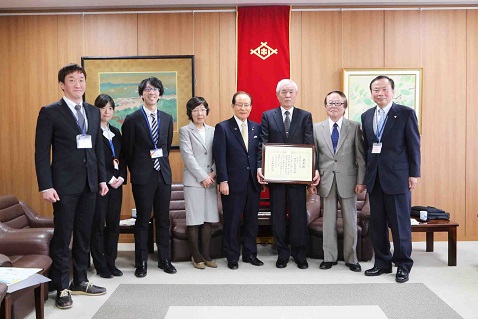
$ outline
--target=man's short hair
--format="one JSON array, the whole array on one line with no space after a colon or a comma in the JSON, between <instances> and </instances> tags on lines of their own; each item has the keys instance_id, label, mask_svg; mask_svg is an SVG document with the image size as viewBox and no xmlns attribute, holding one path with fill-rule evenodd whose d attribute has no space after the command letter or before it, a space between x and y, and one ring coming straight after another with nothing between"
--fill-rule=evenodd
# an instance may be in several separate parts
<instances>
[{"instance_id":1,"label":"man's short hair","mask_svg":"<svg viewBox=\"0 0 478 319\"><path fill-rule=\"evenodd\" d=\"M296 83L290 79L283 79L279 81L276 88L276 93L279 93L282 87L286 85L291 84L293 85L296 92L298 91L298 87Z\"/></svg>"},{"instance_id":2,"label":"man's short hair","mask_svg":"<svg viewBox=\"0 0 478 319\"><path fill-rule=\"evenodd\" d=\"M162 82L158 78L154 77L150 77L146 79L145 79L139 84L138 89L139 96L143 96L143 92L146 87L148 83L148 81L151 86L158 88L159 92L159 96L162 96L164 93L164 88Z\"/></svg>"},{"instance_id":3,"label":"man's short hair","mask_svg":"<svg viewBox=\"0 0 478 319\"><path fill-rule=\"evenodd\" d=\"M370 82L370 86L369 87L371 92L372 90L372 85L375 81L383 79L387 79L390 83L392 90L394 90L394 81L389 77L385 75L380 75L376 77Z\"/></svg>"},{"instance_id":4,"label":"man's short hair","mask_svg":"<svg viewBox=\"0 0 478 319\"><path fill-rule=\"evenodd\" d=\"M346 109L348 104L346 96L342 91L335 90L330 92L329 92L326 96L324 100L324 106L328 105L327 104L327 97L332 94L335 93L344 98L344 109Z\"/></svg>"},{"instance_id":5,"label":"man's short hair","mask_svg":"<svg viewBox=\"0 0 478 319\"><path fill-rule=\"evenodd\" d=\"M236 102L236 97L241 94L243 94L247 95L250 99L251 100L250 104L252 105L252 98L250 94L244 91L239 91L235 93L232 98L232 104L235 104Z\"/></svg>"},{"instance_id":6,"label":"man's short hair","mask_svg":"<svg viewBox=\"0 0 478 319\"><path fill-rule=\"evenodd\" d=\"M86 81L86 72L83 67L77 64L73 63L69 64L68 64L61 68L58 73L58 81L64 84L64 83L66 76L70 74L75 72L79 72L83 74Z\"/></svg>"}]
</instances>

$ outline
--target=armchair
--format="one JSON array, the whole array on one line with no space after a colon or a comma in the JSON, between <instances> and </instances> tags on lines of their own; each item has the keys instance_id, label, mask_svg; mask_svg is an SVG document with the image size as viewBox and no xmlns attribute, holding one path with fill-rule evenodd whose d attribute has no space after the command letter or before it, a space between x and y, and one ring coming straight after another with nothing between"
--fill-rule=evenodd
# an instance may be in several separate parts
<instances>
[{"instance_id":1,"label":"armchair","mask_svg":"<svg viewBox=\"0 0 478 319\"><path fill-rule=\"evenodd\" d=\"M188 242L186 220L184 193L184 188L182 184L173 184L172 187L170 207L170 225L171 247L171 254L172 261L186 261L191 259ZM219 258L223 256L222 247L222 223L220 222L212 224L212 237L210 247L210 253L212 258ZM222 211L221 205L218 210Z\"/></svg>"},{"instance_id":2,"label":"armchair","mask_svg":"<svg viewBox=\"0 0 478 319\"><path fill-rule=\"evenodd\" d=\"M32 229L13 229L0 222L0 267L38 268L42 269L39 273L47 277L52 263L52 259L48 256L49 252L49 244L51 237L51 232ZM11 312L14 318L23 318L29 314L34 308L35 304L33 288L28 288L12 293L11 298L12 307ZM48 296L48 289L43 288L45 301ZM42 284L45 288L47 284Z\"/></svg>"},{"instance_id":3,"label":"armchair","mask_svg":"<svg viewBox=\"0 0 478 319\"><path fill-rule=\"evenodd\" d=\"M323 211L320 197L316 194L309 194L307 201L308 224L309 232L309 238L308 257L320 259L324 259L323 244ZM363 192L357 196L357 249L356 247L358 261L370 261L373 255L373 250L369 233L369 226L370 206L367 192ZM338 203L337 220L338 250L338 258L343 261L343 224L340 205Z\"/></svg>"},{"instance_id":4,"label":"armchair","mask_svg":"<svg viewBox=\"0 0 478 319\"><path fill-rule=\"evenodd\" d=\"M53 218L44 217L40 216L35 212L25 203L19 200L13 195L0 195L0 224L13 229L30 229L28 228L42 229L53 234Z\"/></svg>"}]
</instances>

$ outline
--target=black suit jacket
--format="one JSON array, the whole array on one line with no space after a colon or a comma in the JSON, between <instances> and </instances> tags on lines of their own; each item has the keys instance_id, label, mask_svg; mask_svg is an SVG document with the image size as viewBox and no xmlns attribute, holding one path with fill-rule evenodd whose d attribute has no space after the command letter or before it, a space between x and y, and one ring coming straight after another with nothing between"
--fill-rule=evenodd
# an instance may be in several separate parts
<instances>
[{"instance_id":1,"label":"black suit jacket","mask_svg":"<svg viewBox=\"0 0 478 319\"><path fill-rule=\"evenodd\" d=\"M290 125L289 136L286 137L285 129L282 115L280 107L265 111L262 116L261 127L261 143L276 143L299 144L314 144L313 135L313 126L311 113L298 108L294 108ZM258 152L258 167L262 167L262 156L261 152Z\"/></svg>"},{"instance_id":2,"label":"black suit jacket","mask_svg":"<svg viewBox=\"0 0 478 319\"><path fill-rule=\"evenodd\" d=\"M374 186L377 173L380 177L380 181L383 191L388 194L402 194L409 191L408 177L420 177L420 138L417 118L414 110L406 106L393 103L387 117L381 140L382 144L381 154L372 154L373 143L379 142L373 130L373 120L376 107L370 109L363 113L361 118L366 152L366 185L369 192L371 192Z\"/></svg>"},{"instance_id":3,"label":"black suit jacket","mask_svg":"<svg viewBox=\"0 0 478 319\"><path fill-rule=\"evenodd\" d=\"M230 119L219 123L215 127L213 146L213 154L216 167L218 183L228 181L230 193L238 193L247 191L248 180L251 176L256 190L260 192L260 186L257 180L256 175L257 168L256 164L257 154L259 152L260 134L260 124L247 120L248 130L248 148L247 150L239 128L234 117Z\"/></svg>"},{"instance_id":4,"label":"black suit jacket","mask_svg":"<svg viewBox=\"0 0 478 319\"><path fill-rule=\"evenodd\" d=\"M123 140L122 144L124 157L130 173L131 183L134 184L144 185L148 182L150 175L155 172L152 158L151 160L150 152L154 147L151 137L147 121L144 116L141 105L140 109L127 116L122 126ZM166 184L172 184L172 178L169 160L169 154L171 147L173 132L173 119L171 115L158 110L159 125L158 148L162 148L163 156L158 159L161 166L160 171Z\"/></svg>"},{"instance_id":5,"label":"black suit jacket","mask_svg":"<svg viewBox=\"0 0 478 319\"><path fill-rule=\"evenodd\" d=\"M106 176L104 162L104 155L102 143L102 131L100 127L100 114L99 109L87 103L83 103L88 123L88 133L92 138L92 149L77 149L76 136L82 134L75 117L64 100L61 100L41 108L37 121L35 144L35 163L39 190L54 188L59 195L66 194L75 194L83 192L86 181L91 191L97 192L99 182L106 182Z\"/></svg>"},{"instance_id":6,"label":"black suit jacket","mask_svg":"<svg viewBox=\"0 0 478 319\"><path fill-rule=\"evenodd\" d=\"M126 168L126 164L124 159L121 145L122 139L120 131L115 126L109 125L110 130L114 135L112 141L114 148L116 157L119 161L119 170L115 170L113 163L114 158L110 143L108 139L103 135L103 141L104 153L105 161L106 175L107 182L109 182L113 176L117 177L121 176L124 180L124 184L126 184L127 176Z\"/></svg>"}]
</instances>

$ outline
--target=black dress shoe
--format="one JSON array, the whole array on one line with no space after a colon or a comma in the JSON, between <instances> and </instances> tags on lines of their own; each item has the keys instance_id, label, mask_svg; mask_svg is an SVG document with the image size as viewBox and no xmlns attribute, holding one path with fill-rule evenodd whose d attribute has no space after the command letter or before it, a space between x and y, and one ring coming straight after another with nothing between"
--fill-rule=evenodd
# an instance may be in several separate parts
<instances>
[{"instance_id":1,"label":"black dress shoe","mask_svg":"<svg viewBox=\"0 0 478 319\"><path fill-rule=\"evenodd\" d=\"M160 261L158 263L158 268L163 269L164 272L169 274L173 274L177 272L176 268L172 265L170 260L164 259L166 260Z\"/></svg>"},{"instance_id":2,"label":"black dress shoe","mask_svg":"<svg viewBox=\"0 0 478 319\"><path fill-rule=\"evenodd\" d=\"M287 259L281 259L279 258L276 262L276 268L283 268L287 267L288 261Z\"/></svg>"},{"instance_id":3,"label":"black dress shoe","mask_svg":"<svg viewBox=\"0 0 478 319\"><path fill-rule=\"evenodd\" d=\"M365 271L365 276L378 276L382 274L387 273L387 274L392 272L392 270L390 269L383 269L376 266L374 266L374 267Z\"/></svg>"},{"instance_id":4,"label":"black dress shoe","mask_svg":"<svg viewBox=\"0 0 478 319\"><path fill-rule=\"evenodd\" d=\"M140 263L139 263L136 268L134 275L139 278L145 277L147 274L147 263L148 262L144 261Z\"/></svg>"},{"instance_id":5,"label":"black dress shoe","mask_svg":"<svg viewBox=\"0 0 478 319\"><path fill-rule=\"evenodd\" d=\"M108 267L109 269L109 270L113 276L118 277L123 275L123 272L120 270L115 266Z\"/></svg>"},{"instance_id":6,"label":"black dress shoe","mask_svg":"<svg viewBox=\"0 0 478 319\"><path fill-rule=\"evenodd\" d=\"M238 262L236 261L228 261L227 264L228 268L232 270L234 270L238 269Z\"/></svg>"},{"instance_id":7,"label":"black dress shoe","mask_svg":"<svg viewBox=\"0 0 478 319\"><path fill-rule=\"evenodd\" d=\"M350 270L356 272L361 272L361 267L359 263L354 263L356 264L350 263L345 263L346 266L349 267Z\"/></svg>"},{"instance_id":8,"label":"black dress shoe","mask_svg":"<svg viewBox=\"0 0 478 319\"><path fill-rule=\"evenodd\" d=\"M248 258L244 258L242 259L244 263L249 263L255 266L262 266L265 264L255 256L251 256Z\"/></svg>"},{"instance_id":9,"label":"black dress shoe","mask_svg":"<svg viewBox=\"0 0 478 319\"><path fill-rule=\"evenodd\" d=\"M303 260L298 260L294 258L295 263L296 263L298 268L301 269L307 269L308 267L308 263L305 259Z\"/></svg>"},{"instance_id":10,"label":"black dress shoe","mask_svg":"<svg viewBox=\"0 0 478 319\"><path fill-rule=\"evenodd\" d=\"M395 281L398 283L403 283L408 281L409 279L409 274L406 270L401 267L398 267L396 275L396 277Z\"/></svg>"},{"instance_id":11,"label":"black dress shoe","mask_svg":"<svg viewBox=\"0 0 478 319\"><path fill-rule=\"evenodd\" d=\"M319 268L322 269L328 269L332 268L333 265L337 265L337 261L333 262L328 262L324 261L320 264Z\"/></svg>"},{"instance_id":12,"label":"black dress shoe","mask_svg":"<svg viewBox=\"0 0 478 319\"><path fill-rule=\"evenodd\" d=\"M113 274L108 270L103 270L101 271L97 271L97 273L100 277L108 279L111 278L113 278Z\"/></svg>"}]
</instances>

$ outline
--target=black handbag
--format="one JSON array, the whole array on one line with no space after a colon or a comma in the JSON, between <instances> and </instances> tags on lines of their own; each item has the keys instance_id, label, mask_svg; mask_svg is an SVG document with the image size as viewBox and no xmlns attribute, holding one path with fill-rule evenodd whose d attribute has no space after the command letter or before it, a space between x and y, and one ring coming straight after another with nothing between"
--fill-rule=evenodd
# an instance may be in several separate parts
<instances>
[{"instance_id":1,"label":"black handbag","mask_svg":"<svg viewBox=\"0 0 478 319\"><path fill-rule=\"evenodd\" d=\"M421 218L420 217L420 211L427 211L427 219L430 220L440 219L443 220L450 220L450 214L438 208L430 206L414 206L412 207L411 208L411 217Z\"/></svg>"}]
</instances>

